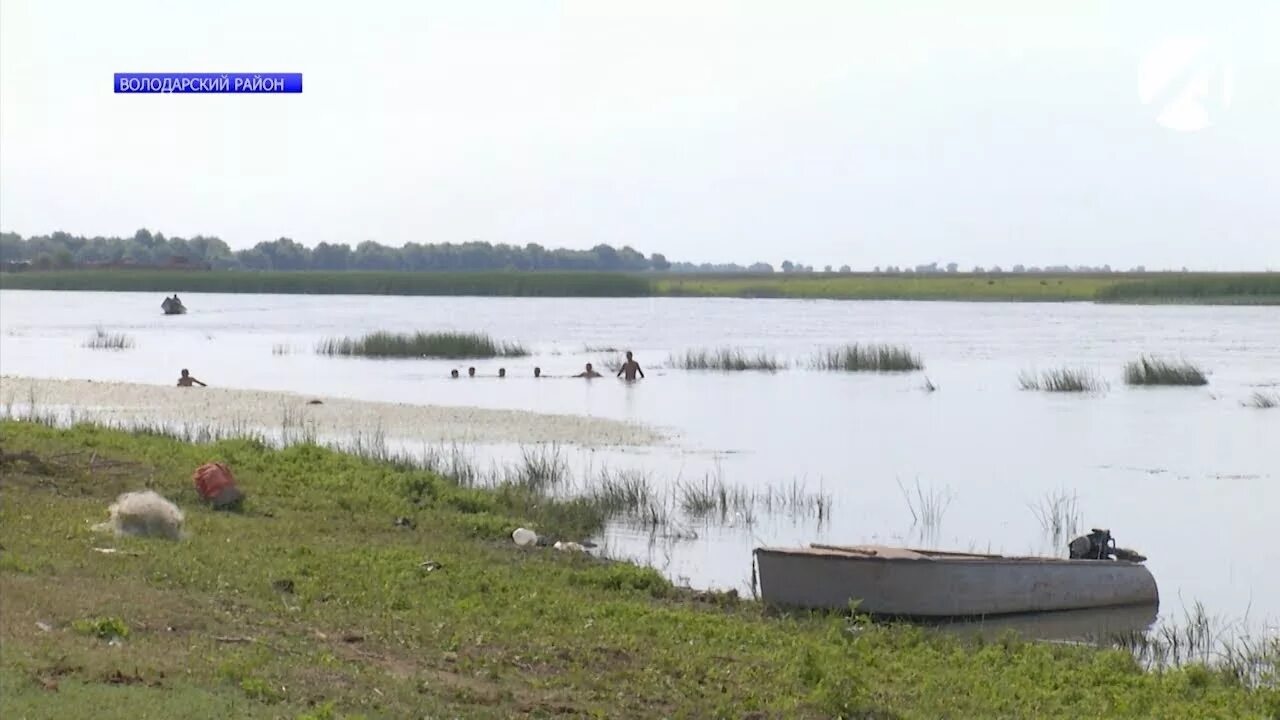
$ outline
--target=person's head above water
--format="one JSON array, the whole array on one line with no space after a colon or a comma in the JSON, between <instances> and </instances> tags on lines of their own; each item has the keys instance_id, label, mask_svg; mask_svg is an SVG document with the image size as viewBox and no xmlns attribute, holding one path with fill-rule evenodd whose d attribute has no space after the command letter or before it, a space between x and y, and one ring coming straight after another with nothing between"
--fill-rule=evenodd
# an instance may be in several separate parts
<instances>
[{"instance_id":1,"label":"person's head above water","mask_svg":"<svg viewBox=\"0 0 1280 720\"><path fill-rule=\"evenodd\" d=\"M474 367L469 367L468 370L468 376L470 377L474 377L476 373L476 368Z\"/></svg>"},{"instance_id":2,"label":"person's head above water","mask_svg":"<svg viewBox=\"0 0 1280 720\"><path fill-rule=\"evenodd\" d=\"M632 351L627 351L625 352L625 356L628 361L629 361L633 359L633 355Z\"/></svg>"},{"instance_id":3,"label":"person's head above water","mask_svg":"<svg viewBox=\"0 0 1280 720\"><path fill-rule=\"evenodd\" d=\"M501 378L505 378L506 374L506 372L505 368L499 368L498 373L498 377Z\"/></svg>"},{"instance_id":4,"label":"person's head above water","mask_svg":"<svg viewBox=\"0 0 1280 720\"><path fill-rule=\"evenodd\" d=\"M593 371L593 367L592 363L589 362L585 364L585 369L588 373L589 372Z\"/></svg>"},{"instance_id":5,"label":"person's head above water","mask_svg":"<svg viewBox=\"0 0 1280 720\"><path fill-rule=\"evenodd\" d=\"M190 375L188 369L183 368L185 369L182 369L180 374L182 377L186 377Z\"/></svg>"},{"instance_id":6,"label":"person's head above water","mask_svg":"<svg viewBox=\"0 0 1280 720\"><path fill-rule=\"evenodd\" d=\"M450 374L452 378L457 379L460 375L459 370L457 369L452 369Z\"/></svg>"},{"instance_id":7,"label":"person's head above water","mask_svg":"<svg viewBox=\"0 0 1280 720\"><path fill-rule=\"evenodd\" d=\"M540 367L535 367L533 370L533 374L535 378L540 377L542 372Z\"/></svg>"}]
</instances>

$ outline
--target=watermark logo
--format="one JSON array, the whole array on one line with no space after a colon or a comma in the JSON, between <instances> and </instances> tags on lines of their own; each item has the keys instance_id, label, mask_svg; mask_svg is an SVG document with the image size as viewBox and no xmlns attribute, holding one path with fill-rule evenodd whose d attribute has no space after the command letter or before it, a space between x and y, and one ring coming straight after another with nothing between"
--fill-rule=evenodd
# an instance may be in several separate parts
<instances>
[{"instance_id":1,"label":"watermark logo","mask_svg":"<svg viewBox=\"0 0 1280 720\"><path fill-rule=\"evenodd\" d=\"M1156 122L1169 129L1181 132L1194 132L1211 126L1229 107L1233 90L1234 76L1233 70L1210 40L1203 37L1167 37L1144 56L1139 66L1138 89L1140 101L1154 110Z\"/></svg>"}]
</instances>

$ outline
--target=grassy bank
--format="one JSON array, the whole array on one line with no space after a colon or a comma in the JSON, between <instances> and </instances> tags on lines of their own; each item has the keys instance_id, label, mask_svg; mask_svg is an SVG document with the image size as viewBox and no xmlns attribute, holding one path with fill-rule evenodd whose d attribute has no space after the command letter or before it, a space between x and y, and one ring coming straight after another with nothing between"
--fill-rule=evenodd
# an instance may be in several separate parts
<instances>
[{"instance_id":1,"label":"grassy bank","mask_svg":"<svg viewBox=\"0 0 1280 720\"><path fill-rule=\"evenodd\" d=\"M9 273L0 273L0 288L64 290L324 294L615 297L673 296L759 298L945 300L968 301L1093 301L1140 303L1169 302L1247 304L1280 304L1280 273L1004 274L938 274L932 275L840 273L692 275L668 273L534 272L265 272L231 271L207 272L98 270Z\"/></svg>"},{"instance_id":2,"label":"grassy bank","mask_svg":"<svg viewBox=\"0 0 1280 720\"><path fill-rule=\"evenodd\" d=\"M520 523L554 534L563 514L544 505L525 506L509 492L460 488L435 475L304 445L276 451L246 440L204 445L84 427L61 431L29 423L1 423L0 579L5 593L0 608L0 675L7 717L74 718L92 707L95 720L146 717L772 717L959 718L982 717L1265 717L1280 710L1280 694L1272 687L1246 688L1203 666L1146 673L1124 652L1004 640L984 643L830 616L771 617L753 602L677 590L653 571L548 549L517 550L508 535ZM179 541L112 538L90 530L115 495L148 483L186 510L189 538ZM191 468L211 459L227 461L250 496L243 514L214 513L195 504Z\"/></svg>"}]
</instances>

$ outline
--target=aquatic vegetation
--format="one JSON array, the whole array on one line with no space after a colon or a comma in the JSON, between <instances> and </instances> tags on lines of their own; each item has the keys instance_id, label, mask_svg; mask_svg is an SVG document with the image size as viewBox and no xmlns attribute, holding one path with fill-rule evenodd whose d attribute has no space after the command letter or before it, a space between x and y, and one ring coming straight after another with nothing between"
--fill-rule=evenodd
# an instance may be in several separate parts
<instances>
[{"instance_id":1,"label":"aquatic vegetation","mask_svg":"<svg viewBox=\"0 0 1280 720\"><path fill-rule=\"evenodd\" d=\"M1137 360L1127 363L1124 372L1125 384L1138 386L1143 385L1171 385L1198 386L1207 384L1208 380L1203 370L1188 361L1173 361L1144 355Z\"/></svg>"},{"instance_id":2,"label":"aquatic vegetation","mask_svg":"<svg viewBox=\"0 0 1280 720\"><path fill-rule=\"evenodd\" d=\"M923 390L927 392L934 392L938 390L938 387L926 376L924 385L922 387Z\"/></svg>"},{"instance_id":3,"label":"aquatic vegetation","mask_svg":"<svg viewBox=\"0 0 1280 720\"><path fill-rule=\"evenodd\" d=\"M911 352L908 347L879 344L852 344L837 348L826 349L816 354L811 361L811 365L814 369L839 371L904 372L923 369L924 365L919 356Z\"/></svg>"},{"instance_id":4,"label":"aquatic vegetation","mask_svg":"<svg viewBox=\"0 0 1280 720\"><path fill-rule=\"evenodd\" d=\"M275 343L272 347L272 354L278 356L292 354L294 350L292 346L286 343Z\"/></svg>"},{"instance_id":5,"label":"aquatic vegetation","mask_svg":"<svg viewBox=\"0 0 1280 720\"><path fill-rule=\"evenodd\" d=\"M1024 372L1019 377L1019 382L1022 389L1027 390L1054 392L1098 392L1106 389L1106 383L1088 370L1064 368L1060 369L1045 371L1039 374Z\"/></svg>"},{"instance_id":6,"label":"aquatic vegetation","mask_svg":"<svg viewBox=\"0 0 1280 720\"><path fill-rule=\"evenodd\" d=\"M1280 407L1280 393L1269 393L1262 391L1255 391L1246 404L1251 407L1261 409L1267 409Z\"/></svg>"},{"instance_id":7,"label":"aquatic vegetation","mask_svg":"<svg viewBox=\"0 0 1280 720\"><path fill-rule=\"evenodd\" d=\"M740 348L720 348L711 350L703 349L690 349L682 355L673 355L670 359L671 366L679 369L690 370L733 371L760 371L775 372L786 367L786 363L763 351L752 354Z\"/></svg>"},{"instance_id":8,"label":"aquatic vegetation","mask_svg":"<svg viewBox=\"0 0 1280 720\"><path fill-rule=\"evenodd\" d=\"M1066 554L1066 544L1079 533L1081 520L1076 493L1063 490L1050 492L1036 504L1030 506L1044 532L1051 540L1054 547Z\"/></svg>"},{"instance_id":9,"label":"aquatic vegetation","mask_svg":"<svg viewBox=\"0 0 1280 720\"><path fill-rule=\"evenodd\" d=\"M1251 638L1247 633L1237 631L1236 623L1209 614L1198 600L1188 609L1184 607L1181 620L1170 618L1147 630L1110 634L1096 639L1099 646L1117 648L1127 651L1145 670L1163 673L1181 668L1198 677L1210 671L1236 685L1244 687L1267 687L1280 682L1280 637Z\"/></svg>"},{"instance_id":10,"label":"aquatic vegetation","mask_svg":"<svg viewBox=\"0 0 1280 720\"><path fill-rule=\"evenodd\" d=\"M914 485L914 496L899 479L898 485L912 517L912 527L918 530L921 540L930 543L936 541L945 514L953 498L949 488L930 488L926 490L917 478Z\"/></svg>"},{"instance_id":11,"label":"aquatic vegetation","mask_svg":"<svg viewBox=\"0 0 1280 720\"><path fill-rule=\"evenodd\" d=\"M484 334L463 332L419 332L411 334L377 331L358 338L331 338L318 343L316 350L317 354L390 358L419 358L424 357L458 359L527 356L528 352L521 344L510 342L499 342Z\"/></svg>"},{"instance_id":12,"label":"aquatic vegetation","mask_svg":"<svg viewBox=\"0 0 1280 720\"><path fill-rule=\"evenodd\" d=\"M105 350L124 350L134 348L136 343L132 337L123 333L109 333L99 326L91 337L82 344L85 348Z\"/></svg>"}]
</instances>

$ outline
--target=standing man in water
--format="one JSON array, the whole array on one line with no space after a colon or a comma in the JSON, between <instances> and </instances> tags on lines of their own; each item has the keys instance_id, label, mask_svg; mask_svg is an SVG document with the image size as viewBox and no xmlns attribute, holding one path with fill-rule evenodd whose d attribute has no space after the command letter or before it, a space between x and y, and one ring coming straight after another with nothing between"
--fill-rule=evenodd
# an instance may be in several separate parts
<instances>
[{"instance_id":1,"label":"standing man in water","mask_svg":"<svg viewBox=\"0 0 1280 720\"><path fill-rule=\"evenodd\" d=\"M207 385L190 375L187 369L181 369L181 375L177 382L177 387L191 387L194 385L198 385L202 387L207 387Z\"/></svg>"},{"instance_id":2,"label":"standing man in water","mask_svg":"<svg viewBox=\"0 0 1280 720\"><path fill-rule=\"evenodd\" d=\"M639 378L644 378L645 376L638 362L633 359L633 355L631 351L625 352L626 361L619 370L616 376L623 376L625 372L625 380L629 382L635 381L638 373Z\"/></svg>"}]
</instances>

